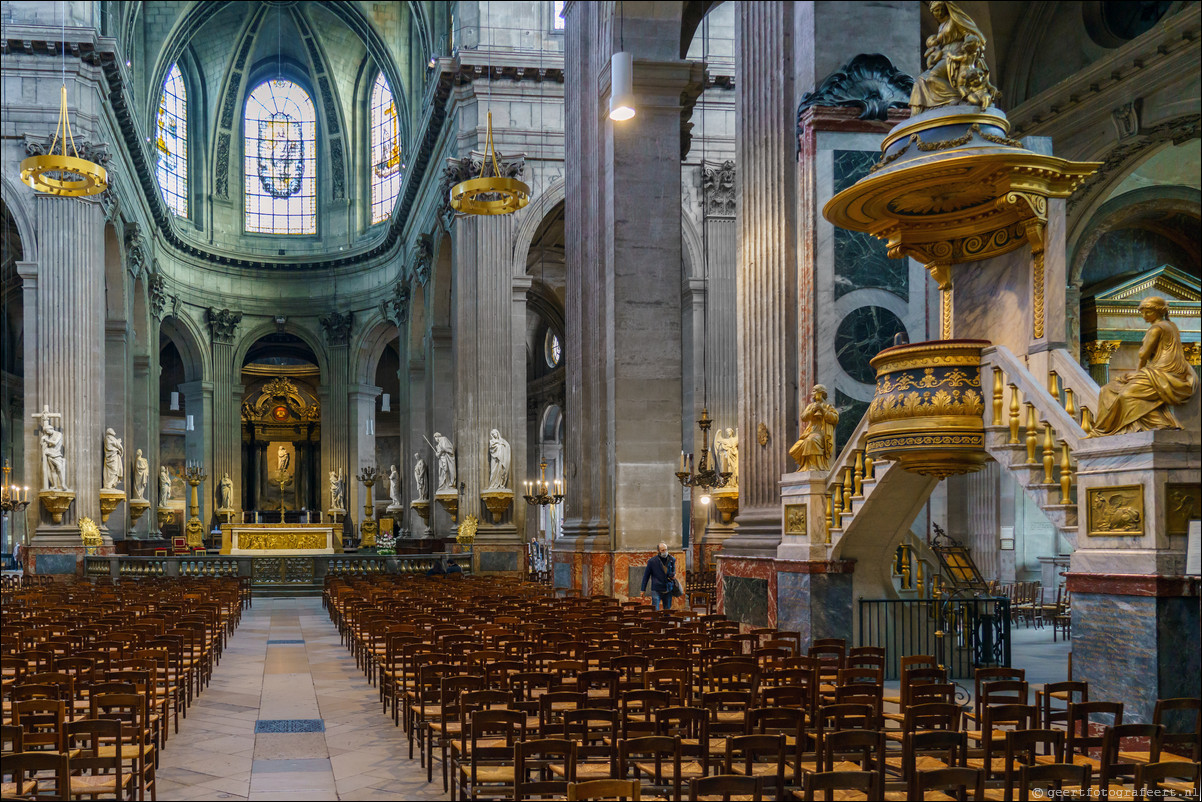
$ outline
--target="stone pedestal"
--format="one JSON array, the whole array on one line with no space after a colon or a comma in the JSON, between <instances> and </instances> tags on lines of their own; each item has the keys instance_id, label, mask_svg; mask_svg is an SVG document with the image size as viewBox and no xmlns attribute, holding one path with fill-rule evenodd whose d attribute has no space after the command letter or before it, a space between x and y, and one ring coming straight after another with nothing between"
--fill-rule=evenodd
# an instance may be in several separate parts
<instances>
[{"instance_id":1,"label":"stone pedestal","mask_svg":"<svg viewBox=\"0 0 1202 802\"><path fill-rule=\"evenodd\" d=\"M233 518L236 512L233 508L219 508L216 510L219 520L223 523L233 523Z\"/></svg>"},{"instance_id":2,"label":"stone pedestal","mask_svg":"<svg viewBox=\"0 0 1202 802\"><path fill-rule=\"evenodd\" d=\"M62 525L63 517L75 498L75 492L64 490L45 490L38 493L40 501L46 512L50 515L54 525Z\"/></svg>"},{"instance_id":3,"label":"stone pedestal","mask_svg":"<svg viewBox=\"0 0 1202 802\"><path fill-rule=\"evenodd\" d=\"M450 516L453 523L458 523L458 495L453 492L449 493L439 493L435 495L435 499L438 503Z\"/></svg>"},{"instance_id":4,"label":"stone pedestal","mask_svg":"<svg viewBox=\"0 0 1202 802\"><path fill-rule=\"evenodd\" d=\"M1150 722L1157 698L1196 695L1200 679L1199 651L1182 642L1182 633L1198 633L1200 580L1185 577L1188 522L1180 518L1182 496L1196 491L1202 471L1202 435L1195 431L1159 431L1086 439L1078 450L1078 536L1066 583L1073 596L1072 628L1074 679L1090 682L1091 698L1124 700L1124 722Z\"/></svg>"},{"instance_id":5,"label":"stone pedestal","mask_svg":"<svg viewBox=\"0 0 1202 802\"><path fill-rule=\"evenodd\" d=\"M843 638L852 644L854 611L853 598L853 561L831 561L819 560L799 561L778 559L776 563L776 626L782 630L800 632L802 651L807 650L814 640L820 638Z\"/></svg>"},{"instance_id":6,"label":"stone pedestal","mask_svg":"<svg viewBox=\"0 0 1202 802\"><path fill-rule=\"evenodd\" d=\"M126 499L126 495L122 490L102 489L100 492L100 502L101 520L102 524L107 524L108 519L112 512Z\"/></svg>"},{"instance_id":7,"label":"stone pedestal","mask_svg":"<svg viewBox=\"0 0 1202 802\"><path fill-rule=\"evenodd\" d=\"M827 560L828 554L826 516L826 472L818 471L787 473L780 479L782 540L777 549L777 560Z\"/></svg>"},{"instance_id":8,"label":"stone pedestal","mask_svg":"<svg viewBox=\"0 0 1202 802\"><path fill-rule=\"evenodd\" d=\"M485 491L480 494L481 499L491 516L494 524L501 523L503 516L513 502L513 492L509 490L502 490L500 491Z\"/></svg>"},{"instance_id":9,"label":"stone pedestal","mask_svg":"<svg viewBox=\"0 0 1202 802\"><path fill-rule=\"evenodd\" d=\"M150 507L151 505L149 501L145 499L132 499L129 501L130 515L130 523L131 529Z\"/></svg>"},{"instance_id":10,"label":"stone pedestal","mask_svg":"<svg viewBox=\"0 0 1202 802\"><path fill-rule=\"evenodd\" d=\"M75 527L71 527L60 533L44 533L40 531L29 545L26 558L26 569L29 574L83 577L84 556L88 553ZM101 544L93 553L97 555L110 555L115 553L112 538L103 534Z\"/></svg>"}]
</instances>

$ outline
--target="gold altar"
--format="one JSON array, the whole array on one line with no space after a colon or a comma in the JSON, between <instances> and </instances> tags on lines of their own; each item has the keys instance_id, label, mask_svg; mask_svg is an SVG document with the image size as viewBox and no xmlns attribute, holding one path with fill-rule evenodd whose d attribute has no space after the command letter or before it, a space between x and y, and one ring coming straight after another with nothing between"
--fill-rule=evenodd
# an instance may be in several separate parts
<instances>
[{"instance_id":1,"label":"gold altar","mask_svg":"<svg viewBox=\"0 0 1202 802\"><path fill-rule=\"evenodd\" d=\"M222 538L221 554L265 556L296 556L343 553L341 530L332 526L305 524L225 524L221 526Z\"/></svg>"}]
</instances>

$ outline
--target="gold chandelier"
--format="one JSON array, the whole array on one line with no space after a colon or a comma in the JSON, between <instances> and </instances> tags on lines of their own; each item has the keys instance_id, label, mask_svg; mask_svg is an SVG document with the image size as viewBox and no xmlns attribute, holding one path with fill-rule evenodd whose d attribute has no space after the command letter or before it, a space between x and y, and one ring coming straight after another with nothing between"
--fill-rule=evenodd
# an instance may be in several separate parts
<instances>
[{"instance_id":1,"label":"gold chandelier","mask_svg":"<svg viewBox=\"0 0 1202 802\"><path fill-rule=\"evenodd\" d=\"M453 187L450 193L450 205L457 213L477 215L498 215L511 214L526 206L530 199L530 187L519 179L501 176L493 142L491 115L489 110L487 118L486 146L482 161L480 176L463 181ZM486 175L491 161L492 175Z\"/></svg>"},{"instance_id":2,"label":"gold chandelier","mask_svg":"<svg viewBox=\"0 0 1202 802\"><path fill-rule=\"evenodd\" d=\"M69 122L65 82L60 91L60 114L53 141L47 153L43 155L31 156L23 160L20 164L22 181L36 191L52 195L71 197L80 197L98 194L108 189L106 169L99 165L78 156ZM55 155L54 151L61 138L62 144L60 153ZM67 155L68 142L73 155Z\"/></svg>"}]
</instances>

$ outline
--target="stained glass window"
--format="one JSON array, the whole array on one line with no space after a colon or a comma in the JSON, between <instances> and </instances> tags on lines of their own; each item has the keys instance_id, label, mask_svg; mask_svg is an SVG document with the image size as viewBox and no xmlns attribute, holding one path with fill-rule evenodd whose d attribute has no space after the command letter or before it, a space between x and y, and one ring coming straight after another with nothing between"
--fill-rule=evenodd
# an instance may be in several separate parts
<instances>
[{"instance_id":1,"label":"stained glass window","mask_svg":"<svg viewBox=\"0 0 1202 802\"><path fill-rule=\"evenodd\" d=\"M245 189L245 228L247 232L281 234L316 234L316 133L315 110L311 99L304 89L291 81L274 79L262 83L252 91L246 103L244 159Z\"/></svg>"},{"instance_id":2,"label":"stained glass window","mask_svg":"<svg viewBox=\"0 0 1202 802\"><path fill-rule=\"evenodd\" d=\"M188 216L187 133L187 110L186 91L182 75L177 64L172 64L164 81L156 121L156 177L164 200L174 214L184 217Z\"/></svg>"},{"instance_id":3,"label":"stained glass window","mask_svg":"<svg viewBox=\"0 0 1202 802\"><path fill-rule=\"evenodd\" d=\"M392 91L382 72L377 75L371 96L371 178L372 192L371 207L373 224L389 219L400 187L404 166L397 110Z\"/></svg>"},{"instance_id":4,"label":"stained glass window","mask_svg":"<svg viewBox=\"0 0 1202 802\"><path fill-rule=\"evenodd\" d=\"M563 16L565 4L564 0L554 0L553 5L553 30L563 30L565 27L565 21Z\"/></svg>"}]
</instances>

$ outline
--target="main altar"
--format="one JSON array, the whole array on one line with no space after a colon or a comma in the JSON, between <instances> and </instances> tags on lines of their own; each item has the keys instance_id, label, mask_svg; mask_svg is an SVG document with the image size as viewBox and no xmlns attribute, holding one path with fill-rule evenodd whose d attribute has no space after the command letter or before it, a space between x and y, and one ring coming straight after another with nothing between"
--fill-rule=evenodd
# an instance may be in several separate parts
<instances>
[{"instance_id":1,"label":"main altar","mask_svg":"<svg viewBox=\"0 0 1202 802\"><path fill-rule=\"evenodd\" d=\"M339 527L315 524L270 523L232 524L221 525L222 539L221 555L271 556L307 556L343 553L342 534Z\"/></svg>"}]
</instances>

